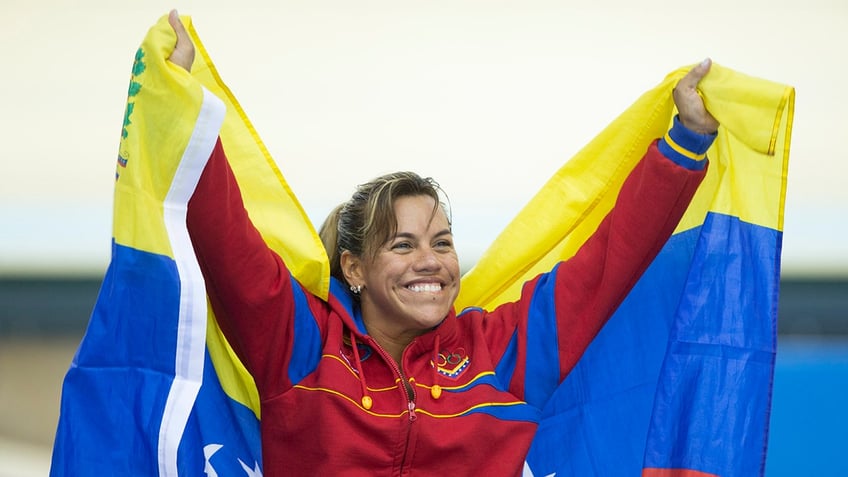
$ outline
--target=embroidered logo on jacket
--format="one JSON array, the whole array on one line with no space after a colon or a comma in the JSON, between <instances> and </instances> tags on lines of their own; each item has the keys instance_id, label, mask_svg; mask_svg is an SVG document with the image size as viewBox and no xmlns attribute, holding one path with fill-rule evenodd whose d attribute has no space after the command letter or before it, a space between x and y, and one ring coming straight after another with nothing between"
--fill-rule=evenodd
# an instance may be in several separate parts
<instances>
[{"instance_id":1,"label":"embroidered logo on jacket","mask_svg":"<svg viewBox=\"0 0 848 477\"><path fill-rule=\"evenodd\" d=\"M438 373L449 378L455 379L460 376L470 363L470 356L468 356L464 348L460 348L454 351L441 350L438 355L438 360L435 364L431 359L431 365L436 367Z\"/></svg>"}]
</instances>

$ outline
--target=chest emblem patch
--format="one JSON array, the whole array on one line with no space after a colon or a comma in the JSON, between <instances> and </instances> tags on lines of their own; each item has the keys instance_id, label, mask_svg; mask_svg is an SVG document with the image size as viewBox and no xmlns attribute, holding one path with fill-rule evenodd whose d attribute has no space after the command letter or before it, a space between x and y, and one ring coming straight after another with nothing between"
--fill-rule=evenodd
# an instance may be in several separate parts
<instances>
[{"instance_id":1,"label":"chest emblem patch","mask_svg":"<svg viewBox=\"0 0 848 477\"><path fill-rule=\"evenodd\" d=\"M451 379L455 379L461 375L468 367L470 363L470 357L466 352L464 348L459 348L453 351L441 350L438 355L436 363L431 360L431 365L436 367L438 373Z\"/></svg>"}]
</instances>

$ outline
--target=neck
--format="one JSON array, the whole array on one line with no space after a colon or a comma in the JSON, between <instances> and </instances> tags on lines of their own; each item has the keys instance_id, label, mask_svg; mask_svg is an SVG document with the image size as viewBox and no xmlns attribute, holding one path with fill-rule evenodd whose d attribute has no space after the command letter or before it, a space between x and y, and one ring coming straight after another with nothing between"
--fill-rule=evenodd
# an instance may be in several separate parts
<instances>
[{"instance_id":1,"label":"neck","mask_svg":"<svg viewBox=\"0 0 848 477\"><path fill-rule=\"evenodd\" d=\"M388 354L400 368L402 361L402 355L404 350L412 341L416 337L412 336L392 336L382 332L382 330L376 329L372 329L366 325L369 333L374 339Z\"/></svg>"}]
</instances>

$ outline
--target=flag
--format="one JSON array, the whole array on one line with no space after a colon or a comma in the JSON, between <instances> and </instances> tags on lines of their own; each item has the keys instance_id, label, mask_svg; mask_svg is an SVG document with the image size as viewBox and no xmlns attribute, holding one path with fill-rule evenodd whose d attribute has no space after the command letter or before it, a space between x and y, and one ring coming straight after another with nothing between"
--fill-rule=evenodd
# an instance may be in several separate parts
<instances>
[{"instance_id":1,"label":"flag","mask_svg":"<svg viewBox=\"0 0 848 477\"><path fill-rule=\"evenodd\" d=\"M707 154L711 163L708 174L672 237L543 410L543 417L526 460L525 475L682 477L747 476L764 474L776 341L777 306L785 192L794 99L794 88L747 76L715 64L699 86L708 109L721 123L717 140ZM488 308L518 298L522 283L574 254L609 211L625 178L641 157L650 142L666 133L676 112L670 91L690 68L680 68L640 98L563 167L545 185L490 246L477 265L464 276L458 305Z\"/></svg>"},{"instance_id":2,"label":"flag","mask_svg":"<svg viewBox=\"0 0 848 477\"><path fill-rule=\"evenodd\" d=\"M111 261L84 337L64 381L51 475L261 475L258 397L254 383L225 341L207 304L204 284L185 227L186 205L219 134L224 144L251 218L269 246L283 258L296 278L314 294L326 298L329 284L328 260L316 232L233 95L221 80L188 17L182 17L198 52L191 74L167 61L176 39L165 16L148 33L135 57L117 160ZM708 108L722 122L719 138L709 153L711 169L678 230L548 404L525 466L527 475L622 475L667 476L752 475L763 470L775 341L776 305L783 209L794 90L715 66L702 84ZM507 228L464 279L457 305L493 306L516 297L521 282L574 253L612 206L617 190L650 141L666 132L674 112L670 92L686 69L677 70L625 112L552 178Z\"/></svg>"},{"instance_id":3,"label":"flag","mask_svg":"<svg viewBox=\"0 0 848 477\"><path fill-rule=\"evenodd\" d=\"M165 16L149 31L134 59L116 166L112 254L87 330L63 382L60 417L54 445L51 475L246 475L261 475L258 397L254 383L223 337L207 304L205 286L186 228L186 207L219 135L226 144L251 217L271 247L286 260L295 275L316 295L327 297L330 270L319 238L242 110L216 72L188 17L182 18L199 52L190 74L167 60L177 39Z\"/></svg>"}]
</instances>

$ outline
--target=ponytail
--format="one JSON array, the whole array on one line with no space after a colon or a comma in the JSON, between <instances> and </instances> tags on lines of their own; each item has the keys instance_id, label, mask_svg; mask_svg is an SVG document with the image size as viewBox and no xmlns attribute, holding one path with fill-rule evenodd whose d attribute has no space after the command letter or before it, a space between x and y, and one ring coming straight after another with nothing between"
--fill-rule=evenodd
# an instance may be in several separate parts
<instances>
[{"instance_id":1,"label":"ponytail","mask_svg":"<svg viewBox=\"0 0 848 477\"><path fill-rule=\"evenodd\" d=\"M340 213L345 204L344 203L335 207L328 215L320 227L319 232L319 236L324 246L329 260L331 277L332 276L344 283L346 282L341 269L340 258L341 253L338 241L338 228Z\"/></svg>"}]
</instances>

